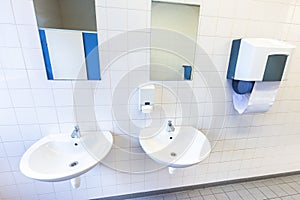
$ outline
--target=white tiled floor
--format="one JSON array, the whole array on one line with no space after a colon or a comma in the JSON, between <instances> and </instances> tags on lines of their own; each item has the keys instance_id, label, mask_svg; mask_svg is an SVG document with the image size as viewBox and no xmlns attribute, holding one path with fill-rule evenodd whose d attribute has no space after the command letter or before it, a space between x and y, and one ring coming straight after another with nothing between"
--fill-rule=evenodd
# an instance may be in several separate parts
<instances>
[{"instance_id":1,"label":"white tiled floor","mask_svg":"<svg viewBox=\"0 0 300 200\"><path fill-rule=\"evenodd\" d=\"M292 175L294 176L289 176L267 179L255 181L244 182L232 184L218 186L184 191L173 193L166 193L158 195L129 199L132 200L265 200L263 199L272 200L300 200L300 175Z\"/></svg>"}]
</instances>

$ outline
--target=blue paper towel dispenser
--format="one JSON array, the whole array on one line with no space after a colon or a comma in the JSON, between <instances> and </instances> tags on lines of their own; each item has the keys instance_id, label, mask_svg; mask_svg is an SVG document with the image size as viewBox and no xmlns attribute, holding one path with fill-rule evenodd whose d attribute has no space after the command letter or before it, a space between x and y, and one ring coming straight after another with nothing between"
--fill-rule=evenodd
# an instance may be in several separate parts
<instances>
[{"instance_id":1,"label":"blue paper towel dispenser","mask_svg":"<svg viewBox=\"0 0 300 200\"><path fill-rule=\"evenodd\" d=\"M289 58L292 52L295 47L285 42L273 39L257 38L243 38L241 39L233 40L232 44L230 57L227 74L227 79L239 80L246 81L280 81L286 79L286 75L288 70L288 66Z\"/></svg>"}]
</instances>

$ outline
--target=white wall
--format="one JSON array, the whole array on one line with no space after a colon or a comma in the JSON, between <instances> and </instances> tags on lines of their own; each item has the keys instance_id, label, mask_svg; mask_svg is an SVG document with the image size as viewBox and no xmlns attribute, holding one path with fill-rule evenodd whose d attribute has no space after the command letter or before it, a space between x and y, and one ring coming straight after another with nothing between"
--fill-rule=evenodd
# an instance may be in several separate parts
<instances>
[{"instance_id":1,"label":"white wall","mask_svg":"<svg viewBox=\"0 0 300 200\"><path fill-rule=\"evenodd\" d=\"M133 90L137 82L148 79L148 70L131 72L134 67L142 63L147 63L149 52L140 52L130 53L116 61L109 70L102 70L102 81L96 82L97 86L95 93L96 105L92 104L91 98L79 98L93 95L91 87L95 82L82 82L77 89L82 94L75 98L75 110L73 106L73 90L76 82L68 81L48 81L45 73L35 19L31 0L2 0L0 10L0 162L0 199L85 199L175 187L290 171L299 170L300 136L299 122L300 118L300 70L299 66L300 58L300 0L267 0L263 1L251 0L190 0L184 2L201 3L201 15L198 38L199 45L205 49L217 70L205 77L210 86L214 86L212 79L216 73L221 74L225 85L207 88L200 75L195 75L192 86L194 91L199 91L197 106L204 108L214 107L214 111L206 110L202 112L183 115L176 109L176 103L163 88L158 88L157 102L167 111L167 118L173 118L178 125L184 118L191 122L195 118L200 119L195 123L197 127L209 131L212 136L219 131L221 125L212 124L210 130L207 124L213 118L226 119L219 139L214 141L216 145L208 159L204 162L186 169L180 169L173 175L169 175L166 168L149 173L123 173L114 169L138 169L142 171L157 166L145 156L138 159L115 149L111 153L105 165L100 165L82 177L83 183L79 190L72 190L68 182L44 183L28 179L21 174L18 167L20 158L27 148L42 136L52 133L71 132L75 123L74 113L82 129L87 130L97 129L97 126L114 132L116 146L131 152L138 152L143 155L135 138L136 131L132 128L127 136L115 125L116 121L109 112L112 105L121 107L129 102L121 95ZM288 76L288 81L282 83L274 105L268 113L258 114L238 115L232 108L229 86L225 78L231 39L241 37L264 37L281 39L297 46ZM129 30L150 27L150 0L102 0L97 2L98 27L103 43L114 36ZM120 39L118 49L111 48L109 52L101 52L101 63L116 52L126 52L131 43ZM213 92L217 94L225 89L226 97L215 97L213 105L206 92ZM136 113L134 122L142 127L149 121ZM114 90L122 77L129 74L132 78L127 82L122 84L118 91ZM185 88L181 88L181 83L175 83L177 95L184 96ZM226 114L218 113L218 105L226 104ZM191 103L186 96L186 102L180 104L184 111ZM96 120L88 114L96 107ZM135 37L135 42L144 42L143 37ZM174 86L174 83L163 82L164 86ZM128 104L134 111L134 101ZM155 121L164 121L157 115ZM124 126L129 125L129 121L124 121Z\"/></svg>"}]
</instances>

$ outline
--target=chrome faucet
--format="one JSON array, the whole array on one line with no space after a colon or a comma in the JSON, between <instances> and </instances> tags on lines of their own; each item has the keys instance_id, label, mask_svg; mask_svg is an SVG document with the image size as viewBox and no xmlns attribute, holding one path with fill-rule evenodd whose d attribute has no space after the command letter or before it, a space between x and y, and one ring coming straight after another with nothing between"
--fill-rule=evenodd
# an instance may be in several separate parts
<instances>
[{"instance_id":1,"label":"chrome faucet","mask_svg":"<svg viewBox=\"0 0 300 200\"><path fill-rule=\"evenodd\" d=\"M174 132L175 131L175 127L173 125L171 120L169 120L167 126L166 130L168 131L166 132Z\"/></svg>"},{"instance_id":2,"label":"chrome faucet","mask_svg":"<svg viewBox=\"0 0 300 200\"><path fill-rule=\"evenodd\" d=\"M80 130L78 125L77 124L74 128L74 129L71 135L72 138L80 138Z\"/></svg>"}]
</instances>

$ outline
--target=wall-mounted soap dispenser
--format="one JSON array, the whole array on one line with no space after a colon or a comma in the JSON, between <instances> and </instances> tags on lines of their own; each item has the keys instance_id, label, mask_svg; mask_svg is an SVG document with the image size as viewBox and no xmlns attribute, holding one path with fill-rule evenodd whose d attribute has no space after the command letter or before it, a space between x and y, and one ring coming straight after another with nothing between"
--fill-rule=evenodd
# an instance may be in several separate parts
<instances>
[{"instance_id":1,"label":"wall-mounted soap dispenser","mask_svg":"<svg viewBox=\"0 0 300 200\"><path fill-rule=\"evenodd\" d=\"M233 104L235 109L240 113L265 112L269 110L275 100L276 94L281 81L286 79L288 65L292 52L295 47L285 42L273 39L255 38L242 38L244 39L233 40L227 74L227 79L232 79L233 97Z\"/></svg>"},{"instance_id":2,"label":"wall-mounted soap dispenser","mask_svg":"<svg viewBox=\"0 0 300 200\"><path fill-rule=\"evenodd\" d=\"M151 113L153 111L154 105L155 85L147 85L139 88L139 110L143 112L144 113Z\"/></svg>"}]
</instances>

